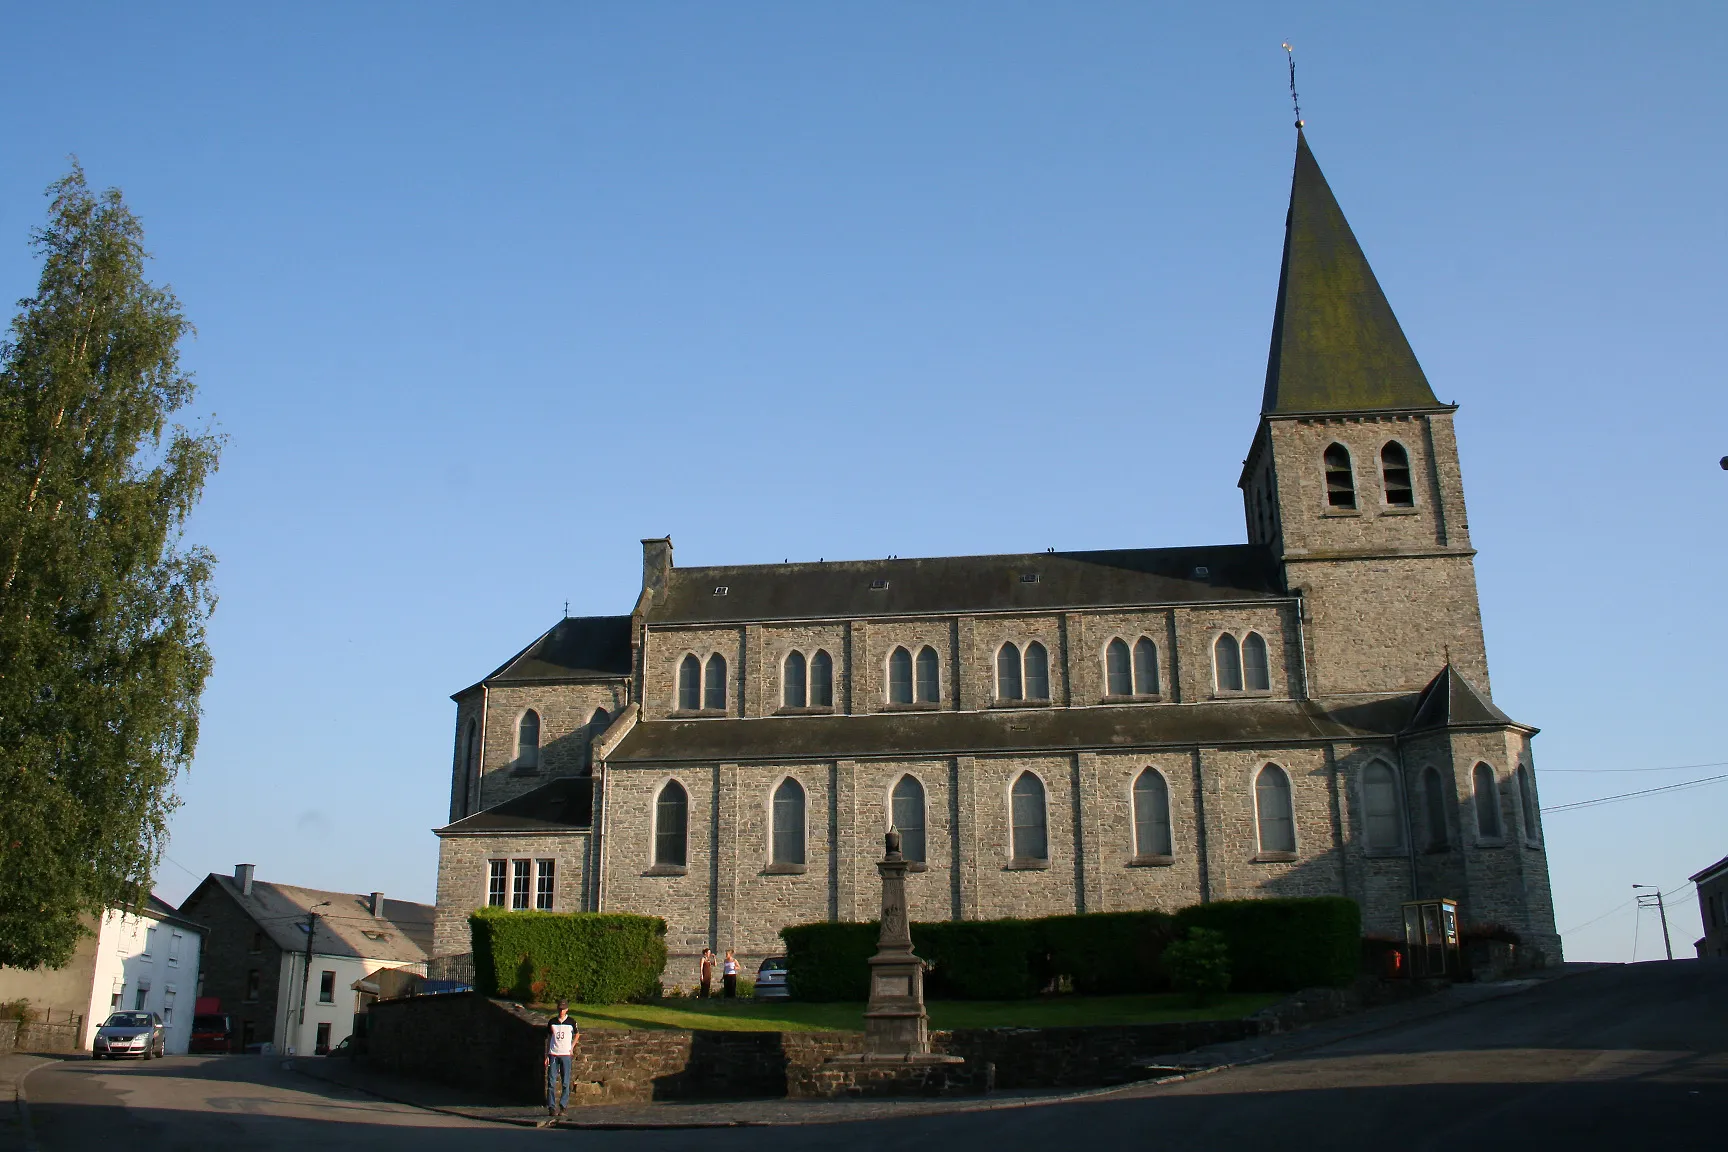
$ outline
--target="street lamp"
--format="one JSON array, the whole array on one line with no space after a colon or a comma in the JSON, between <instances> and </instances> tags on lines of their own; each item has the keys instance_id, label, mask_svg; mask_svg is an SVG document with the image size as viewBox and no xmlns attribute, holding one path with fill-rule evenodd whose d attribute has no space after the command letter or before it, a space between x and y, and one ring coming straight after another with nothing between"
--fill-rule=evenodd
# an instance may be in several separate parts
<instances>
[{"instance_id":1,"label":"street lamp","mask_svg":"<svg viewBox=\"0 0 1728 1152\"><path fill-rule=\"evenodd\" d=\"M1658 908L1664 935L1666 958L1671 961L1673 956L1663 901L1663 895L1658 885L1634 884L1632 889L1653 889L1653 895L1648 893L1639 893L1634 897L1640 908L1652 906L1649 901L1654 900L1654 906ZM1724 468L1728 470L1728 458L1724 458Z\"/></svg>"}]
</instances>

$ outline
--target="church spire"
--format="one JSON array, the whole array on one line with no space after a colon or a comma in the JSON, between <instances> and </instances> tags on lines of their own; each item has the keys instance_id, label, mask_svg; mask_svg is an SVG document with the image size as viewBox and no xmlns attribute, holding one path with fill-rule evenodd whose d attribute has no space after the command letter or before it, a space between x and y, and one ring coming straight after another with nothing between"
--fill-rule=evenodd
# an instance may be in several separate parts
<instances>
[{"instance_id":1,"label":"church spire","mask_svg":"<svg viewBox=\"0 0 1728 1152\"><path fill-rule=\"evenodd\" d=\"M1362 251L1340 209L1299 127L1287 229L1263 402L1263 414L1441 408Z\"/></svg>"}]
</instances>

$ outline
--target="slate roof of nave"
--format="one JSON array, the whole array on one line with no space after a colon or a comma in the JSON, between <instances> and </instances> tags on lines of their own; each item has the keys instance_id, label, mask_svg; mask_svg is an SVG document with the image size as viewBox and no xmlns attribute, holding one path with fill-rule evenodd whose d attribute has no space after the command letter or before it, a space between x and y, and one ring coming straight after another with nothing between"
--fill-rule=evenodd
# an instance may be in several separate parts
<instances>
[{"instance_id":1,"label":"slate roof of nave","mask_svg":"<svg viewBox=\"0 0 1728 1152\"><path fill-rule=\"evenodd\" d=\"M671 568L667 589L649 608L649 624L726 623L791 619L852 619L870 617L1214 602L1284 596L1272 553L1257 544L1205 547L1116 550Z\"/></svg>"},{"instance_id":2,"label":"slate roof of nave","mask_svg":"<svg viewBox=\"0 0 1728 1152\"><path fill-rule=\"evenodd\" d=\"M628 676L631 671L631 616L566 617L485 678L482 683L494 685L536 683L588 679L612 679Z\"/></svg>"},{"instance_id":3,"label":"slate roof of nave","mask_svg":"<svg viewBox=\"0 0 1728 1152\"><path fill-rule=\"evenodd\" d=\"M1330 708L1311 701L1258 700L1108 707L896 712L878 714L652 721L636 725L607 759L612 766L664 762L936 756L978 753L1103 751L1118 748L1260 745L1389 736L1402 730L1411 715L1416 695L1404 695Z\"/></svg>"},{"instance_id":4,"label":"slate roof of nave","mask_svg":"<svg viewBox=\"0 0 1728 1152\"><path fill-rule=\"evenodd\" d=\"M590 776L557 778L529 792L454 822L437 832L456 834L487 834L497 832L557 832L590 827L592 822L593 781Z\"/></svg>"}]
</instances>

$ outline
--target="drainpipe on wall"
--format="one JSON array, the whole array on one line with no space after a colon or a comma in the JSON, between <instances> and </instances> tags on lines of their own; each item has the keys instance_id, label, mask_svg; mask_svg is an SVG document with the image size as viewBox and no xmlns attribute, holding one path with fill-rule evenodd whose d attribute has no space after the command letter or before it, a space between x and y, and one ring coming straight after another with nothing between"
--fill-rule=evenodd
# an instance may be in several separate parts
<instances>
[{"instance_id":1,"label":"drainpipe on wall","mask_svg":"<svg viewBox=\"0 0 1728 1152\"><path fill-rule=\"evenodd\" d=\"M591 836L591 848L594 860L594 894L592 911L597 913L602 911L604 899L605 860L603 846L609 810L610 791L608 785L609 766L603 759L597 766L599 770L595 785L600 791L600 803L593 808L594 826Z\"/></svg>"},{"instance_id":2,"label":"drainpipe on wall","mask_svg":"<svg viewBox=\"0 0 1728 1152\"><path fill-rule=\"evenodd\" d=\"M486 757L487 719L489 700L489 687L482 683L482 707L480 721L480 735L476 762L473 766L472 781L470 785L473 793L469 807L469 814L479 810L482 792L481 785Z\"/></svg>"}]
</instances>

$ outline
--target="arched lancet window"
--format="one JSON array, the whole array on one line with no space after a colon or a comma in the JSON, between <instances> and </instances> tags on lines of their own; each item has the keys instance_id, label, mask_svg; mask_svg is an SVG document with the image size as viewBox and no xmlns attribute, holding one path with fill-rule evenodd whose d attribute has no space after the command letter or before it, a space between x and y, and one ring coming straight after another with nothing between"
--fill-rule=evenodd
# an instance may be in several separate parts
<instances>
[{"instance_id":1,"label":"arched lancet window","mask_svg":"<svg viewBox=\"0 0 1728 1152\"><path fill-rule=\"evenodd\" d=\"M1159 664L1157 647L1149 638L1141 637L1135 644L1133 660L1135 692L1142 695L1154 695L1159 693Z\"/></svg>"},{"instance_id":2,"label":"arched lancet window","mask_svg":"<svg viewBox=\"0 0 1728 1152\"><path fill-rule=\"evenodd\" d=\"M1375 760L1366 767L1363 778L1366 842L1370 849L1394 849L1402 847L1404 842L1402 808L1396 776L1392 768L1383 762Z\"/></svg>"},{"instance_id":3,"label":"arched lancet window","mask_svg":"<svg viewBox=\"0 0 1728 1152\"><path fill-rule=\"evenodd\" d=\"M1521 803L1524 834L1527 839L1533 841L1539 838L1538 810L1531 773L1526 765L1520 764L1516 771Z\"/></svg>"},{"instance_id":4,"label":"arched lancet window","mask_svg":"<svg viewBox=\"0 0 1728 1152\"><path fill-rule=\"evenodd\" d=\"M1111 640L1105 651L1106 694L1110 696L1127 696L1133 694L1133 679L1129 648L1123 640L1117 638Z\"/></svg>"},{"instance_id":5,"label":"arched lancet window","mask_svg":"<svg viewBox=\"0 0 1728 1152\"><path fill-rule=\"evenodd\" d=\"M789 777L780 783L773 796L772 809L772 863L805 865L805 822L806 800L805 790L797 780Z\"/></svg>"},{"instance_id":6,"label":"arched lancet window","mask_svg":"<svg viewBox=\"0 0 1728 1152\"><path fill-rule=\"evenodd\" d=\"M1258 773L1255 790L1257 824L1260 852L1265 853L1295 853L1296 844L1290 780L1284 770L1276 764L1267 764Z\"/></svg>"},{"instance_id":7,"label":"arched lancet window","mask_svg":"<svg viewBox=\"0 0 1728 1152\"><path fill-rule=\"evenodd\" d=\"M706 665L704 681L704 709L723 710L727 707L727 664L725 658L717 653L709 657Z\"/></svg>"},{"instance_id":8,"label":"arched lancet window","mask_svg":"<svg viewBox=\"0 0 1728 1152\"><path fill-rule=\"evenodd\" d=\"M1032 700L1049 700L1050 692L1047 651L1041 643L1033 641L1026 648L1024 658L1024 687L1026 698Z\"/></svg>"},{"instance_id":9,"label":"arched lancet window","mask_svg":"<svg viewBox=\"0 0 1728 1152\"><path fill-rule=\"evenodd\" d=\"M1015 860L1033 861L1048 859L1045 794L1044 785L1037 775L1025 770L1016 780L1011 789L1012 853Z\"/></svg>"},{"instance_id":10,"label":"arched lancet window","mask_svg":"<svg viewBox=\"0 0 1728 1152\"><path fill-rule=\"evenodd\" d=\"M1427 847L1431 850L1445 849L1448 845L1449 839L1447 829L1446 804L1440 772L1430 766L1423 772L1423 788L1427 820Z\"/></svg>"},{"instance_id":11,"label":"arched lancet window","mask_svg":"<svg viewBox=\"0 0 1728 1152\"><path fill-rule=\"evenodd\" d=\"M517 744L517 766L521 768L536 768L539 764L540 732L540 718L535 710L527 710L518 721Z\"/></svg>"},{"instance_id":12,"label":"arched lancet window","mask_svg":"<svg viewBox=\"0 0 1728 1152\"><path fill-rule=\"evenodd\" d=\"M1473 770L1473 788L1477 827L1480 836L1488 838L1499 838L1501 834L1500 806L1496 779L1493 769L1485 763L1478 763Z\"/></svg>"},{"instance_id":13,"label":"arched lancet window","mask_svg":"<svg viewBox=\"0 0 1728 1152\"><path fill-rule=\"evenodd\" d=\"M824 650L818 650L811 658L809 665L809 704L814 707L831 707L833 703L833 672L832 657Z\"/></svg>"},{"instance_id":14,"label":"arched lancet window","mask_svg":"<svg viewBox=\"0 0 1728 1152\"><path fill-rule=\"evenodd\" d=\"M1354 510L1357 506L1350 452L1342 445L1334 442L1325 451L1324 456L1327 503L1329 507Z\"/></svg>"},{"instance_id":15,"label":"arched lancet window","mask_svg":"<svg viewBox=\"0 0 1728 1152\"><path fill-rule=\"evenodd\" d=\"M938 654L933 647L925 646L919 651L916 662L916 695L919 702L931 703L938 702L941 696L940 679L940 664Z\"/></svg>"},{"instance_id":16,"label":"arched lancet window","mask_svg":"<svg viewBox=\"0 0 1728 1152\"><path fill-rule=\"evenodd\" d=\"M1020 652L1014 643L1004 643L998 653L997 662L997 699L1002 700L1019 700L1024 698Z\"/></svg>"},{"instance_id":17,"label":"arched lancet window","mask_svg":"<svg viewBox=\"0 0 1728 1152\"><path fill-rule=\"evenodd\" d=\"M1215 677L1217 689L1221 691L1241 691L1243 687L1242 667L1240 647L1235 637L1228 633L1223 633L1216 639L1214 647Z\"/></svg>"},{"instance_id":18,"label":"arched lancet window","mask_svg":"<svg viewBox=\"0 0 1728 1152\"><path fill-rule=\"evenodd\" d=\"M1388 506L1408 508L1414 506L1414 495L1407 449L1395 441L1386 443L1381 452L1381 461L1384 498Z\"/></svg>"},{"instance_id":19,"label":"arched lancet window","mask_svg":"<svg viewBox=\"0 0 1728 1152\"><path fill-rule=\"evenodd\" d=\"M1135 855L1141 857L1171 856L1172 850L1168 786L1161 773L1149 767L1140 774L1133 785L1133 809L1135 833Z\"/></svg>"},{"instance_id":20,"label":"arched lancet window","mask_svg":"<svg viewBox=\"0 0 1728 1152\"><path fill-rule=\"evenodd\" d=\"M901 704L912 703L914 699L913 672L913 662L910 653L903 647L896 647L889 656L889 686L888 699L890 703Z\"/></svg>"},{"instance_id":21,"label":"arched lancet window","mask_svg":"<svg viewBox=\"0 0 1728 1152\"><path fill-rule=\"evenodd\" d=\"M786 655L783 665L783 685L782 698L783 706L791 708L804 708L807 704L807 690L806 661L801 653L794 651Z\"/></svg>"},{"instance_id":22,"label":"arched lancet window","mask_svg":"<svg viewBox=\"0 0 1728 1152\"><path fill-rule=\"evenodd\" d=\"M701 708L701 666L697 657L692 654L685 657L680 665L678 685L678 709L686 711L695 711Z\"/></svg>"},{"instance_id":23,"label":"arched lancet window","mask_svg":"<svg viewBox=\"0 0 1728 1152\"><path fill-rule=\"evenodd\" d=\"M908 861L922 862L926 861L925 808L925 792L920 782L912 775L903 775L895 785L891 798L891 821L901 834L903 854Z\"/></svg>"},{"instance_id":24,"label":"arched lancet window","mask_svg":"<svg viewBox=\"0 0 1728 1152\"><path fill-rule=\"evenodd\" d=\"M1244 670L1244 684L1247 691L1270 691L1269 661L1266 642L1259 633L1250 631L1242 642L1242 658Z\"/></svg>"},{"instance_id":25,"label":"arched lancet window","mask_svg":"<svg viewBox=\"0 0 1728 1152\"><path fill-rule=\"evenodd\" d=\"M661 790L655 804L655 864L682 866L687 865L688 831L688 798L686 790L676 781L668 781Z\"/></svg>"}]
</instances>

